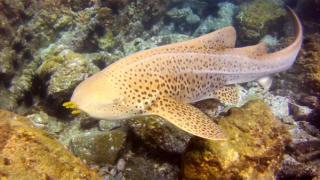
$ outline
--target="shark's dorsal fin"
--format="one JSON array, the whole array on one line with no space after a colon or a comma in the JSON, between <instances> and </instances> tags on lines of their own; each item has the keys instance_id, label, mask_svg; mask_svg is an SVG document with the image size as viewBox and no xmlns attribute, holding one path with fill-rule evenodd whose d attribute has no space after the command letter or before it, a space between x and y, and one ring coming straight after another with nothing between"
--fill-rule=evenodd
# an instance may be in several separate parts
<instances>
[{"instance_id":1,"label":"shark's dorsal fin","mask_svg":"<svg viewBox=\"0 0 320 180\"><path fill-rule=\"evenodd\" d=\"M201 52L199 53L208 52L215 52L227 48L234 48L236 40L236 32L233 26L230 26L223 28L207 34L201 36L197 38L185 41L175 43L161 46L154 48L138 52L131 55L123 59L126 61L120 60L113 64L108 68L109 70L113 69L122 68L126 65L134 63L148 57L165 53L172 53L195 52Z\"/></svg>"},{"instance_id":2,"label":"shark's dorsal fin","mask_svg":"<svg viewBox=\"0 0 320 180\"><path fill-rule=\"evenodd\" d=\"M185 43L192 45L198 48L211 49L216 49L233 48L235 47L236 37L236 32L233 26L229 26L224 28L223 28L199 37L188 41L184 42Z\"/></svg>"},{"instance_id":3,"label":"shark's dorsal fin","mask_svg":"<svg viewBox=\"0 0 320 180\"><path fill-rule=\"evenodd\" d=\"M159 116L164 118L173 124L187 132L200 137L211 140L226 140L226 137L223 132L218 126L217 124L213 122L210 118L198 109L188 104L182 103L170 98L160 98L148 111L148 113Z\"/></svg>"},{"instance_id":4,"label":"shark's dorsal fin","mask_svg":"<svg viewBox=\"0 0 320 180\"><path fill-rule=\"evenodd\" d=\"M230 49L225 50L224 53L228 53L233 54L242 55L255 59L259 59L256 57L259 57L263 55L267 54L268 50L266 43L262 42L259 43L255 45L238 48Z\"/></svg>"}]
</instances>

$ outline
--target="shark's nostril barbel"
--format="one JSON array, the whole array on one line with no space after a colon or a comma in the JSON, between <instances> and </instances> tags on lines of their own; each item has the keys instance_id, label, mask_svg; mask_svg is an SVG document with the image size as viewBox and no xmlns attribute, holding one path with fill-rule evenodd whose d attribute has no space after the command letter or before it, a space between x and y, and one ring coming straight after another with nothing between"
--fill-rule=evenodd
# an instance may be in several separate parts
<instances>
[{"instance_id":1,"label":"shark's nostril barbel","mask_svg":"<svg viewBox=\"0 0 320 180\"><path fill-rule=\"evenodd\" d=\"M71 114L74 115L79 115L81 112L81 110L77 109L77 105L73 102L70 101L63 103L63 107L65 107L67 109L72 109Z\"/></svg>"},{"instance_id":2,"label":"shark's nostril barbel","mask_svg":"<svg viewBox=\"0 0 320 180\"><path fill-rule=\"evenodd\" d=\"M63 107L67 108L68 109L76 109L77 107L77 105L73 102L69 101L64 103L63 102Z\"/></svg>"},{"instance_id":3,"label":"shark's nostril barbel","mask_svg":"<svg viewBox=\"0 0 320 180\"><path fill-rule=\"evenodd\" d=\"M82 112L81 111L77 109L78 110L75 110L71 111L71 114L74 115L78 115Z\"/></svg>"}]
</instances>

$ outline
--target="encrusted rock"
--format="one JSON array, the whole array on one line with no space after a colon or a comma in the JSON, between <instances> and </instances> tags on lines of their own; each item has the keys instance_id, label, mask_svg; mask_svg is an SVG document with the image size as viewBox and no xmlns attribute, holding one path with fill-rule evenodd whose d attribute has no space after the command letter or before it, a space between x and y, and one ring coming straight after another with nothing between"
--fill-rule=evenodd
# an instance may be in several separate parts
<instances>
[{"instance_id":1,"label":"encrusted rock","mask_svg":"<svg viewBox=\"0 0 320 180\"><path fill-rule=\"evenodd\" d=\"M295 127L290 130L290 133L292 137L292 142L287 146L287 150L284 162L278 174L278 179L289 179L287 178L296 179L320 179L320 164L319 160L320 150L319 152L320 146L320 131L314 126L308 122L304 121L297 122Z\"/></svg>"},{"instance_id":2,"label":"encrusted rock","mask_svg":"<svg viewBox=\"0 0 320 180\"><path fill-rule=\"evenodd\" d=\"M196 24L198 24L201 20L199 16L195 14L191 14L186 17L186 22L191 25Z\"/></svg>"},{"instance_id":3,"label":"encrusted rock","mask_svg":"<svg viewBox=\"0 0 320 180\"><path fill-rule=\"evenodd\" d=\"M318 179L320 178L319 169L319 163L318 163L315 161L308 164L301 162L299 162L295 159L289 155L285 155L284 158L284 162L277 176L277 179L281 180L292 179Z\"/></svg>"},{"instance_id":4,"label":"encrusted rock","mask_svg":"<svg viewBox=\"0 0 320 180\"><path fill-rule=\"evenodd\" d=\"M170 18L179 20L184 19L188 16L192 14L193 14L192 9L187 7L185 8L180 8L182 9L174 8L173 8L166 13Z\"/></svg>"},{"instance_id":5,"label":"encrusted rock","mask_svg":"<svg viewBox=\"0 0 320 180\"><path fill-rule=\"evenodd\" d=\"M0 65L1 63L0 70L0 74L3 74L7 76L12 76L14 74L14 70L13 66L15 54L14 50L10 48L2 48L0 52Z\"/></svg>"},{"instance_id":6,"label":"encrusted rock","mask_svg":"<svg viewBox=\"0 0 320 180\"><path fill-rule=\"evenodd\" d=\"M274 179L275 174L280 167L283 157L284 149L285 145L290 138L286 129L273 115L267 106L261 101L253 101L241 108L232 108L228 116L219 118L218 123L228 136L228 140L224 141L207 141L205 140L194 142L186 152L183 158L183 174L186 179L217 179L221 178L228 179Z\"/></svg>"},{"instance_id":7,"label":"encrusted rock","mask_svg":"<svg viewBox=\"0 0 320 180\"><path fill-rule=\"evenodd\" d=\"M102 165L105 164L115 164L117 159L120 154L121 150L123 150L125 146L126 140L126 133L121 130L111 130L113 131L101 132L89 132L78 135L72 138L70 143L70 147L73 153L82 159L87 161L89 163L93 163Z\"/></svg>"},{"instance_id":8,"label":"encrusted rock","mask_svg":"<svg viewBox=\"0 0 320 180\"><path fill-rule=\"evenodd\" d=\"M179 179L179 168L176 166L172 164L165 162L160 161L157 159L148 158L141 155L135 154L130 154L126 163L126 167L124 171L124 175L125 179L130 180L172 180Z\"/></svg>"},{"instance_id":9,"label":"encrusted rock","mask_svg":"<svg viewBox=\"0 0 320 180\"><path fill-rule=\"evenodd\" d=\"M66 125L62 122L58 120L58 119L54 117L49 115L42 111L38 112L40 113L35 113L27 116L27 118L31 120L34 124L36 127L44 129L45 131L51 133L49 134L58 135L64 129Z\"/></svg>"},{"instance_id":10,"label":"encrusted rock","mask_svg":"<svg viewBox=\"0 0 320 180\"><path fill-rule=\"evenodd\" d=\"M59 52L59 50L50 50L54 51L46 55L44 61L38 69L37 74L41 77L49 76L50 78L48 82L48 95L60 100L59 102L63 101L65 96L70 94L77 84L92 74L98 71L100 69L89 61L85 55L77 53L67 49L63 50L63 51Z\"/></svg>"},{"instance_id":11,"label":"encrusted rock","mask_svg":"<svg viewBox=\"0 0 320 180\"><path fill-rule=\"evenodd\" d=\"M104 35L98 40L98 44L100 48L104 50L108 50L114 48L116 44L113 34L110 30L109 32Z\"/></svg>"},{"instance_id":12,"label":"encrusted rock","mask_svg":"<svg viewBox=\"0 0 320 180\"><path fill-rule=\"evenodd\" d=\"M286 12L282 5L283 5L281 0L271 0L267 1L261 0L253 0L255 1L246 2L241 5L239 13L236 18L239 24L240 36L241 40L248 42L255 42L259 40L264 36L265 36L269 29L276 23L281 22L281 18L285 16Z\"/></svg>"},{"instance_id":13,"label":"encrusted rock","mask_svg":"<svg viewBox=\"0 0 320 180\"><path fill-rule=\"evenodd\" d=\"M1 179L19 179L23 180L32 179L96 179L103 179L97 175L95 171L90 169L79 159L75 157L59 143L43 131L38 129L34 128L29 120L25 118L4 110L0 110L0 175Z\"/></svg>"},{"instance_id":14,"label":"encrusted rock","mask_svg":"<svg viewBox=\"0 0 320 180\"><path fill-rule=\"evenodd\" d=\"M305 85L305 89L310 92L317 95L320 95L319 88L320 90L320 43L319 45L320 38L320 34L316 33L307 37L304 41L304 46L302 52L299 57L297 61L295 66L299 72L294 75L298 75L299 80L303 80L302 81Z\"/></svg>"}]
</instances>

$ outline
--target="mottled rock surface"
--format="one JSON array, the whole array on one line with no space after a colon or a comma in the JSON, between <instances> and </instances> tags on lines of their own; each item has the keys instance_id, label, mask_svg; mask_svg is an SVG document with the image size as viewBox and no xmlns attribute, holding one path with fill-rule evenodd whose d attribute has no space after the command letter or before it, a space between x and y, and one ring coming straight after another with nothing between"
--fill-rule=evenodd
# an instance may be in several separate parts
<instances>
[{"instance_id":1,"label":"mottled rock surface","mask_svg":"<svg viewBox=\"0 0 320 180\"><path fill-rule=\"evenodd\" d=\"M53 69L41 70L39 71L48 71L43 73L50 74L50 70L52 73L51 77L48 83L48 95L56 97L59 96L68 95L75 87L78 84L83 80L99 70L100 69L93 64L83 55L66 50L63 50L59 55L52 57L55 60L47 60L43 66ZM52 65L50 68L50 63L56 63L56 65Z\"/></svg>"},{"instance_id":2,"label":"mottled rock surface","mask_svg":"<svg viewBox=\"0 0 320 180\"><path fill-rule=\"evenodd\" d=\"M286 93L292 96L296 99L301 103L310 107L315 108L318 100L315 97L320 95L319 91L320 87L320 46L318 42L320 41L320 33L311 33L313 34L305 35L302 48L296 61L293 65L289 70L285 72L280 74L276 79L274 86L279 92L283 91ZM291 91L291 94L290 94L286 91ZM309 99L312 98L313 100Z\"/></svg>"},{"instance_id":3,"label":"mottled rock surface","mask_svg":"<svg viewBox=\"0 0 320 180\"><path fill-rule=\"evenodd\" d=\"M70 148L74 154L89 163L93 163L101 165L106 164L114 164L119 156L121 150L125 149L126 137L126 133L121 130L115 130L108 132L90 132L79 135L72 138L70 142Z\"/></svg>"},{"instance_id":4,"label":"mottled rock surface","mask_svg":"<svg viewBox=\"0 0 320 180\"><path fill-rule=\"evenodd\" d=\"M184 155L183 160L183 174L186 179L217 179L222 178L233 179L273 179L280 166L283 159L284 147L289 138L287 130L273 115L267 106L261 101L253 101L241 108L232 108L228 116L219 118L218 123L225 131L229 138L227 141L202 141L196 140L188 149Z\"/></svg>"},{"instance_id":5,"label":"mottled rock surface","mask_svg":"<svg viewBox=\"0 0 320 180\"><path fill-rule=\"evenodd\" d=\"M55 140L49 136L44 131L34 128L28 119L9 112L8 111L0 110L0 177L10 179L89 179L101 179L94 170L89 169L81 160L75 157L64 147Z\"/></svg>"},{"instance_id":6,"label":"mottled rock surface","mask_svg":"<svg viewBox=\"0 0 320 180\"><path fill-rule=\"evenodd\" d=\"M179 179L179 168L169 163L162 161L158 159L153 159L149 157L137 154L132 153L126 156L127 159L126 166L123 172L125 179L132 180L175 180Z\"/></svg>"},{"instance_id":7,"label":"mottled rock surface","mask_svg":"<svg viewBox=\"0 0 320 180\"><path fill-rule=\"evenodd\" d=\"M319 45L320 39L320 34L316 33L306 37L304 41L304 46L297 61L296 62L295 66L296 70L295 74L299 80L302 80L302 84L306 85L301 87L307 87L304 89L315 95L320 95L319 88L320 90L320 43Z\"/></svg>"},{"instance_id":8,"label":"mottled rock surface","mask_svg":"<svg viewBox=\"0 0 320 180\"><path fill-rule=\"evenodd\" d=\"M186 148L191 137L191 135L176 127L165 120L159 117L142 117L144 118L139 118L131 120L128 124L136 136L144 143L151 148L160 150L171 153L178 153L180 154L184 152Z\"/></svg>"}]
</instances>

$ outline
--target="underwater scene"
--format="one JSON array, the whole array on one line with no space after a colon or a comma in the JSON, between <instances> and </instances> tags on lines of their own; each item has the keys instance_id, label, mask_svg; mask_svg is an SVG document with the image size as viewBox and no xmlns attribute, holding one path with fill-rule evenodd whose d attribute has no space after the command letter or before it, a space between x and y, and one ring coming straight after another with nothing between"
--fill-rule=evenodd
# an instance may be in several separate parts
<instances>
[{"instance_id":1,"label":"underwater scene","mask_svg":"<svg viewBox=\"0 0 320 180\"><path fill-rule=\"evenodd\" d=\"M320 0L0 0L0 180L97 180L206 180L225 179L262 180L320 179Z\"/></svg>"}]
</instances>

